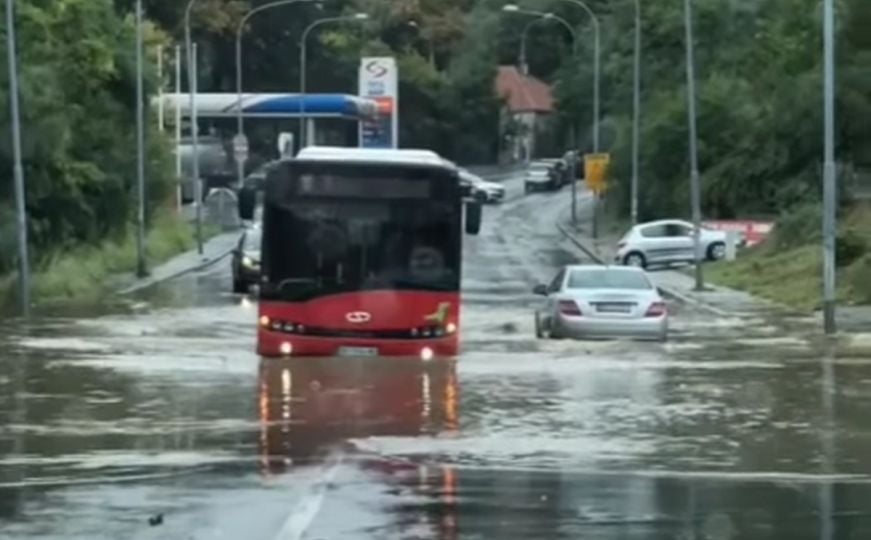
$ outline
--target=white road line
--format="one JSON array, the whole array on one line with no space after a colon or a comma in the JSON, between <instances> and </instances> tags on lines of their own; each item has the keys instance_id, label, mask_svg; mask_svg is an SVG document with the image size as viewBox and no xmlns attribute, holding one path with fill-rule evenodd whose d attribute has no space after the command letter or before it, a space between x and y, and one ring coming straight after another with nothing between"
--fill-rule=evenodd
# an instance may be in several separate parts
<instances>
[{"instance_id":1,"label":"white road line","mask_svg":"<svg viewBox=\"0 0 871 540\"><path fill-rule=\"evenodd\" d=\"M334 478L342 462L342 457L340 454L334 463L315 479L309 487L305 490L305 494L292 510L274 540L300 540L309 528L322 507L327 488Z\"/></svg>"}]
</instances>

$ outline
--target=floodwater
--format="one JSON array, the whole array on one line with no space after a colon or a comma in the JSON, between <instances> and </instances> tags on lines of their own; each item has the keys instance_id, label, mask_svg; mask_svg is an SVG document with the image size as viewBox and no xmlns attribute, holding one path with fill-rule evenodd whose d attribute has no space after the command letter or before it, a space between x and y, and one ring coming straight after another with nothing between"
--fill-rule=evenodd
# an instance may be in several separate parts
<instances>
[{"instance_id":1,"label":"floodwater","mask_svg":"<svg viewBox=\"0 0 871 540\"><path fill-rule=\"evenodd\" d=\"M567 193L524 196L516 178L502 207L487 207L483 234L467 242L463 350L459 361L263 360L253 353L256 299L231 295L227 262L139 294L123 309L81 317L40 318L31 325L3 324L0 345L0 538L57 539L173 538L330 539L386 538L843 539L871 539L871 420L871 359L839 358L792 326L779 328L776 319L722 318L674 304L670 343L541 341L533 339L531 285L551 278L558 266L578 259L553 226L569 199Z\"/></svg>"}]
</instances>

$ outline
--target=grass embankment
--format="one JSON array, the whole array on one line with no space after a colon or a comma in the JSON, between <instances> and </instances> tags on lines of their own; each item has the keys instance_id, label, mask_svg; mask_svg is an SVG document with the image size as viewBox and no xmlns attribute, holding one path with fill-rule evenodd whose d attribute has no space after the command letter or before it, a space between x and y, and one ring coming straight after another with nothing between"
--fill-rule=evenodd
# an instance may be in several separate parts
<instances>
[{"instance_id":1,"label":"grass embankment","mask_svg":"<svg viewBox=\"0 0 871 540\"><path fill-rule=\"evenodd\" d=\"M96 303L115 291L121 276L135 271L137 257L135 231L133 227L121 240L108 240L96 246L82 246L56 253L43 259L33 270L32 283L33 302L37 305L66 303L73 304L87 304ZM153 217L146 239L146 253L148 264L152 267L194 247L195 239L193 226L171 212L162 212ZM14 306L16 301L16 275L0 277L0 287L7 307Z\"/></svg>"},{"instance_id":2,"label":"grass embankment","mask_svg":"<svg viewBox=\"0 0 871 540\"><path fill-rule=\"evenodd\" d=\"M769 238L762 245L742 251L736 260L708 265L706 273L712 282L738 289L808 312L821 307L822 277L821 217L818 206L803 208L781 218ZM839 301L850 304L871 304L871 206L863 205L850 208L841 215L837 241L837 276Z\"/></svg>"}]
</instances>

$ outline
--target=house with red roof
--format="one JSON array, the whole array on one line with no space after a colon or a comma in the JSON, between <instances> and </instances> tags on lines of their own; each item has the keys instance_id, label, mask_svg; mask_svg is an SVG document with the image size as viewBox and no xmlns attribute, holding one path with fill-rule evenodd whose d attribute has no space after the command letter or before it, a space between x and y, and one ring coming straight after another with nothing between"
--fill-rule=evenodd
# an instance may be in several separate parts
<instances>
[{"instance_id":1,"label":"house with red roof","mask_svg":"<svg viewBox=\"0 0 871 540\"><path fill-rule=\"evenodd\" d=\"M536 142L541 132L549 128L549 120L554 110L554 103L551 87L542 81L522 72L514 66L499 66L495 83L497 95L504 101L500 124L501 150L502 158L512 161L526 161L536 155Z\"/></svg>"}]
</instances>

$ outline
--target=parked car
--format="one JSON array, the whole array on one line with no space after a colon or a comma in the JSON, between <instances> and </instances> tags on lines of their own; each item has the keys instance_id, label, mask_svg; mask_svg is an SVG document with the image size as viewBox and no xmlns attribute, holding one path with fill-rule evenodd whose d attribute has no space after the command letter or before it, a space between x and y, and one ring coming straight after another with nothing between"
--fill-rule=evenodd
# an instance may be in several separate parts
<instances>
[{"instance_id":1,"label":"parked car","mask_svg":"<svg viewBox=\"0 0 871 540\"><path fill-rule=\"evenodd\" d=\"M644 271L640 268L591 265L569 265L562 268L548 285L537 285L532 292L545 298L543 304L535 313L535 331L538 338L548 337L554 339L563 338L626 337L666 341L668 331L668 312L665 302Z\"/></svg>"},{"instance_id":2,"label":"parked car","mask_svg":"<svg viewBox=\"0 0 871 540\"><path fill-rule=\"evenodd\" d=\"M558 183L553 173L553 168L552 163L541 161L532 161L529 165L526 171L524 183L525 192L530 193L536 191L550 190L558 188Z\"/></svg>"},{"instance_id":3,"label":"parked car","mask_svg":"<svg viewBox=\"0 0 871 540\"><path fill-rule=\"evenodd\" d=\"M650 265L694 262L694 228L692 223L680 220L661 220L637 225L631 228L618 242L614 260L618 264L645 268ZM702 258L711 261L722 259L725 255L726 241L726 232L702 227L700 231L700 245Z\"/></svg>"},{"instance_id":4,"label":"parked car","mask_svg":"<svg viewBox=\"0 0 871 540\"><path fill-rule=\"evenodd\" d=\"M233 292L239 294L247 293L251 286L259 281L261 257L261 230L259 226L252 226L243 232L235 249L232 254L232 266Z\"/></svg>"},{"instance_id":5,"label":"parked car","mask_svg":"<svg viewBox=\"0 0 871 540\"><path fill-rule=\"evenodd\" d=\"M472 196L482 203L501 203L505 196L505 190L504 186L498 183L485 180L479 176L465 169L460 169L461 180L471 185Z\"/></svg>"}]
</instances>

